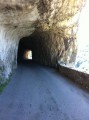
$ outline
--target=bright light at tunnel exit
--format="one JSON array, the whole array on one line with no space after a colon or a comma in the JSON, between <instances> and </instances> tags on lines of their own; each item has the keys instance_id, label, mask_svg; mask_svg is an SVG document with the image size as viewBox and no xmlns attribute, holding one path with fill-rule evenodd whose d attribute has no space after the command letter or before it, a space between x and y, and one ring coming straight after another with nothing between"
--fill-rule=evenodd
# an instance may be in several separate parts
<instances>
[{"instance_id":1,"label":"bright light at tunnel exit","mask_svg":"<svg viewBox=\"0 0 89 120\"><path fill-rule=\"evenodd\" d=\"M24 56L24 58L28 60L32 60L32 51L30 50L26 50Z\"/></svg>"}]
</instances>

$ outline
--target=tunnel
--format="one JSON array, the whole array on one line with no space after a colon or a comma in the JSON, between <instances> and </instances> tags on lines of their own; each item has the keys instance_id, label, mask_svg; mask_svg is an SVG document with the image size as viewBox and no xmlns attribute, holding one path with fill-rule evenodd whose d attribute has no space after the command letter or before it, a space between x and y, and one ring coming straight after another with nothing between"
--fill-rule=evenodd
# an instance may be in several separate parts
<instances>
[{"instance_id":1,"label":"tunnel","mask_svg":"<svg viewBox=\"0 0 89 120\"><path fill-rule=\"evenodd\" d=\"M4 2L4 0L0 2L0 53L0 84L2 84L6 82L14 72L14 71L17 67L19 63L25 59L26 61L26 56L29 56L28 53L32 53L32 61L44 65L56 68L58 67L58 64L73 65L75 61L77 52L77 35L78 25L80 14L85 4L85 0L72 1L68 0L63 1L63 0L58 1L58 0L47 1L41 0L37 1L35 0L31 1L29 0L21 2L21 0L18 0L18 4L15 0L11 0Z\"/></svg>"},{"instance_id":2,"label":"tunnel","mask_svg":"<svg viewBox=\"0 0 89 120\"><path fill-rule=\"evenodd\" d=\"M89 74L83 72L76 68L76 65L78 68L81 64L81 56L77 63L76 61L79 51L79 44L86 42L84 40L89 41L89 39L84 37L84 32L87 32L86 27L83 28L84 30L81 29L80 24L81 14L83 13L82 18L85 18L84 26L87 20L86 26L88 26L88 18L86 21L85 15L82 11L85 9L86 3L89 4L88 0L0 0L0 120L89 120ZM79 28L83 32L79 36ZM86 13L88 13L89 6L87 6ZM88 59L89 50L86 58ZM80 41L77 39L80 38Z\"/></svg>"},{"instance_id":3,"label":"tunnel","mask_svg":"<svg viewBox=\"0 0 89 120\"><path fill-rule=\"evenodd\" d=\"M24 53L27 50L31 50L32 52L32 61L36 62L40 64L52 67L57 67L58 61L61 61L59 62L67 64L71 64L75 61L76 55L76 50L77 52L76 48L75 43L76 45L76 40L74 39L73 41L73 38L69 38L68 42L65 38L63 41L62 37L60 41L60 36L58 36L58 34L51 31L44 32L40 31L37 30L28 37L25 37L20 40L18 50L18 62L22 61L21 60L26 60L24 59L23 59ZM70 54L69 58L68 60L67 52L69 52L69 48L70 50L72 47L73 49Z\"/></svg>"}]
</instances>

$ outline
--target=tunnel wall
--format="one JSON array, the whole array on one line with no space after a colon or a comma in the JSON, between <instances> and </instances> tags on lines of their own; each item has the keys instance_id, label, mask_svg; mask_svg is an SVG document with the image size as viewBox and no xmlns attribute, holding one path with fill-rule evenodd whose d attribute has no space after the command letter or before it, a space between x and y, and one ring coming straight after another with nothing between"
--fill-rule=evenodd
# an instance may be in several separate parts
<instances>
[{"instance_id":1,"label":"tunnel wall","mask_svg":"<svg viewBox=\"0 0 89 120\"><path fill-rule=\"evenodd\" d=\"M67 36L65 39L64 35L57 32L51 31L38 31L40 30L36 31L29 37L29 46L32 50L33 54L33 60L37 62L42 64L51 66L56 67L58 63L58 59L59 60L61 64L62 63L69 64L74 62L76 57L77 49L76 38L71 37L70 35L69 39Z\"/></svg>"},{"instance_id":2,"label":"tunnel wall","mask_svg":"<svg viewBox=\"0 0 89 120\"><path fill-rule=\"evenodd\" d=\"M17 56L19 40L25 36L28 36L34 32L35 28L36 21L38 20L39 15L37 7L37 3L36 5L35 1L31 2L28 0L29 1L24 0L22 3L22 0L5 0L7 1L1 0L0 3L0 85L4 83L9 79L10 79L11 74L13 73L13 69L17 67Z\"/></svg>"},{"instance_id":3,"label":"tunnel wall","mask_svg":"<svg viewBox=\"0 0 89 120\"><path fill-rule=\"evenodd\" d=\"M1 84L8 80L10 75L11 75L13 71L17 66L17 53L19 40L18 37L15 36L15 30L11 29L13 28L7 27L1 27L0 32L0 84Z\"/></svg>"}]
</instances>

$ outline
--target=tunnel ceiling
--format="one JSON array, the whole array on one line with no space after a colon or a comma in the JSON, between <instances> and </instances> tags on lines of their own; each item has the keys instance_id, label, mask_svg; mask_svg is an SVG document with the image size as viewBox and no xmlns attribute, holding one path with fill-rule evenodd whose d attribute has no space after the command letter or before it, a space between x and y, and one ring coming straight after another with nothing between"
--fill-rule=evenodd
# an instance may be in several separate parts
<instances>
[{"instance_id":1,"label":"tunnel ceiling","mask_svg":"<svg viewBox=\"0 0 89 120\"><path fill-rule=\"evenodd\" d=\"M11 74L14 68L15 70L17 63L17 59L18 47L20 39L27 36L31 36L27 39L29 39L29 44L32 48L33 52L33 59L38 62L44 64L52 66L56 66L58 59L61 63L70 64L68 63L73 63L75 60L77 51L76 36L78 25L79 16L82 9L85 3L85 0L0 0L0 76L6 78Z\"/></svg>"}]
</instances>

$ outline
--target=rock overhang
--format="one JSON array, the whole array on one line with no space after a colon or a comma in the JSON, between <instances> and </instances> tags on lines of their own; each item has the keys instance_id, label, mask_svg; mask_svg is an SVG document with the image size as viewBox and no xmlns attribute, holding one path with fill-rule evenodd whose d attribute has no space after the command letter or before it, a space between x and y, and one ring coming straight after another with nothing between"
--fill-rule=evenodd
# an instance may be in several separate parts
<instances>
[{"instance_id":1,"label":"rock overhang","mask_svg":"<svg viewBox=\"0 0 89 120\"><path fill-rule=\"evenodd\" d=\"M78 1L72 0L73 1L67 0L17 0L1 0L0 3L0 44L3 46L0 46L0 60L5 69L1 72L5 73L5 75L8 79L9 74L10 74L17 64L17 55L19 40L24 37L32 34L31 38L33 39L32 45L34 53L34 59L39 62L48 65L52 66L50 65L56 66L56 63L59 58L60 63L63 62L67 64L68 64L75 61L77 51L76 38L77 31L78 25L78 21L81 10L85 2L85 0L76 0ZM39 58L36 56L38 53ZM37 51L34 50L37 49Z\"/></svg>"}]
</instances>

